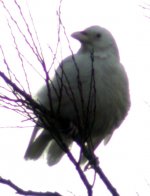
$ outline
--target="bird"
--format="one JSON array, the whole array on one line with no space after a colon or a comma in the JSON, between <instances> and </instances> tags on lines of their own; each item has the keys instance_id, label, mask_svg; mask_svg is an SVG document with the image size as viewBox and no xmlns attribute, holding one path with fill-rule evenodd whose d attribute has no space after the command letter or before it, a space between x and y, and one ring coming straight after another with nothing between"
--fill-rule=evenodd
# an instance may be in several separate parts
<instances>
[{"instance_id":1,"label":"bird","mask_svg":"<svg viewBox=\"0 0 150 196\"><path fill-rule=\"evenodd\" d=\"M79 146L82 154L80 162L84 164L87 160L87 157L84 153L83 146L87 146L89 150L93 153L102 141L107 144L114 132L121 124L127 115L131 105L130 100L129 83L127 74L124 67L120 61L119 51L115 40L110 31L103 27L97 25L93 25L83 30L72 33L70 36L80 42L81 46L75 55L74 53L63 60L55 71L53 79L49 81L48 86L45 84L39 91L36 96L37 102L50 111L50 116L48 118L52 115L59 125L58 130L57 130L60 134L62 140L70 150L72 145L75 141ZM25 159L30 159L35 160L41 157L44 152L46 152L48 165L52 166L58 163L65 153L59 144L54 138L55 131L52 127L46 128L42 127L42 123L40 119L38 119L33 131L30 141L25 154Z\"/></svg>"}]
</instances>

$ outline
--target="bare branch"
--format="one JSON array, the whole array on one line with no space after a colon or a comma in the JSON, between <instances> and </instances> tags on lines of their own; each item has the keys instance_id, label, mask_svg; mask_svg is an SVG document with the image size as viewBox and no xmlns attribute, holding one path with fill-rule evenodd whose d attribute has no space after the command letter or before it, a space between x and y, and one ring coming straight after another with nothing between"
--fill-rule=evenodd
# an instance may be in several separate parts
<instances>
[{"instance_id":1,"label":"bare branch","mask_svg":"<svg viewBox=\"0 0 150 196\"><path fill-rule=\"evenodd\" d=\"M27 191L26 191L22 189L9 180L3 179L5 178L0 177L0 183L7 185L16 191L17 194L22 195L37 196L62 196L62 195L56 192L55 193L49 192L41 192L29 191L31 190Z\"/></svg>"},{"instance_id":2,"label":"bare branch","mask_svg":"<svg viewBox=\"0 0 150 196\"><path fill-rule=\"evenodd\" d=\"M10 25L8 20L7 19L8 26L10 30L14 43L16 50L18 54L18 59L20 60L23 72L25 76L26 81L28 89L28 90L31 96L31 92L28 80L28 77L24 66L23 59L17 44L16 39L12 30L11 25Z\"/></svg>"},{"instance_id":3,"label":"bare branch","mask_svg":"<svg viewBox=\"0 0 150 196\"><path fill-rule=\"evenodd\" d=\"M28 31L30 36L31 36L31 38L33 46L32 46L30 42L22 31L17 22L11 14L9 10L7 8L4 3L4 1L1 1L2 4L4 8L7 12L11 20L15 25L20 33L21 36L22 34L22 36L29 47L33 53L37 58L40 63L42 62L42 60L38 51L36 45L33 40L32 34L30 34L30 31ZM29 29L28 26L27 24L27 29ZM25 23L26 25L26 22Z\"/></svg>"}]
</instances>

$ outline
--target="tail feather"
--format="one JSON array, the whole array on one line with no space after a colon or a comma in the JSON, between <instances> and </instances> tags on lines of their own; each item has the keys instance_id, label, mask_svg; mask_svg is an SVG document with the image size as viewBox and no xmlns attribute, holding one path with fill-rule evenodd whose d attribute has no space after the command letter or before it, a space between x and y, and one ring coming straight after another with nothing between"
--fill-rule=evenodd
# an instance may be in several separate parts
<instances>
[{"instance_id":1,"label":"tail feather","mask_svg":"<svg viewBox=\"0 0 150 196\"><path fill-rule=\"evenodd\" d=\"M45 130L34 140L36 141L30 141L29 145L27 149L24 157L26 158L24 159L31 159L35 160L37 159L41 156L48 144L51 140L52 139L51 136L47 130Z\"/></svg>"}]
</instances>

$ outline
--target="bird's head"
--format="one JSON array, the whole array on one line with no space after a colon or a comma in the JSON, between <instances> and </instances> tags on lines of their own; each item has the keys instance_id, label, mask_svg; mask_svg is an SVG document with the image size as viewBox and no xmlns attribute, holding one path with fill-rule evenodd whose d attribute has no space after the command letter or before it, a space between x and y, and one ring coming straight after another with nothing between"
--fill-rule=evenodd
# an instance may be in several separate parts
<instances>
[{"instance_id":1,"label":"bird's head","mask_svg":"<svg viewBox=\"0 0 150 196\"><path fill-rule=\"evenodd\" d=\"M102 27L98 26L92 26L87 28L82 31L74 32L71 36L79 41L80 41L81 45L81 49L79 50L86 51L92 51L94 50L95 52L104 51L108 49L109 48L110 48L115 51L114 52L118 54L118 49L115 41L111 33L106 29Z\"/></svg>"}]
</instances>

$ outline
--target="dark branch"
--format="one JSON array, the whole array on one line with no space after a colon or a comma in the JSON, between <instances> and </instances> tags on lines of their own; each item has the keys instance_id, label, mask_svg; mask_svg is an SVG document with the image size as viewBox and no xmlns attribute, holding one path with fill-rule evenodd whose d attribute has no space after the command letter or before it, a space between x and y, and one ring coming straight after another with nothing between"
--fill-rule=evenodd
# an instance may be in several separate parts
<instances>
[{"instance_id":1,"label":"dark branch","mask_svg":"<svg viewBox=\"0 0 150 196\"><path fill-rule=\"evenodd\" d=\"M3 179L5 178L0 177L0 183L7 185L16 191L17 194L21 195L36 196L62 196L62 195L56 192L52 193L53 192L41 192L29 191L31 190L26 191L22 189L9 180Z\"/></svg>"}]
</instances>

